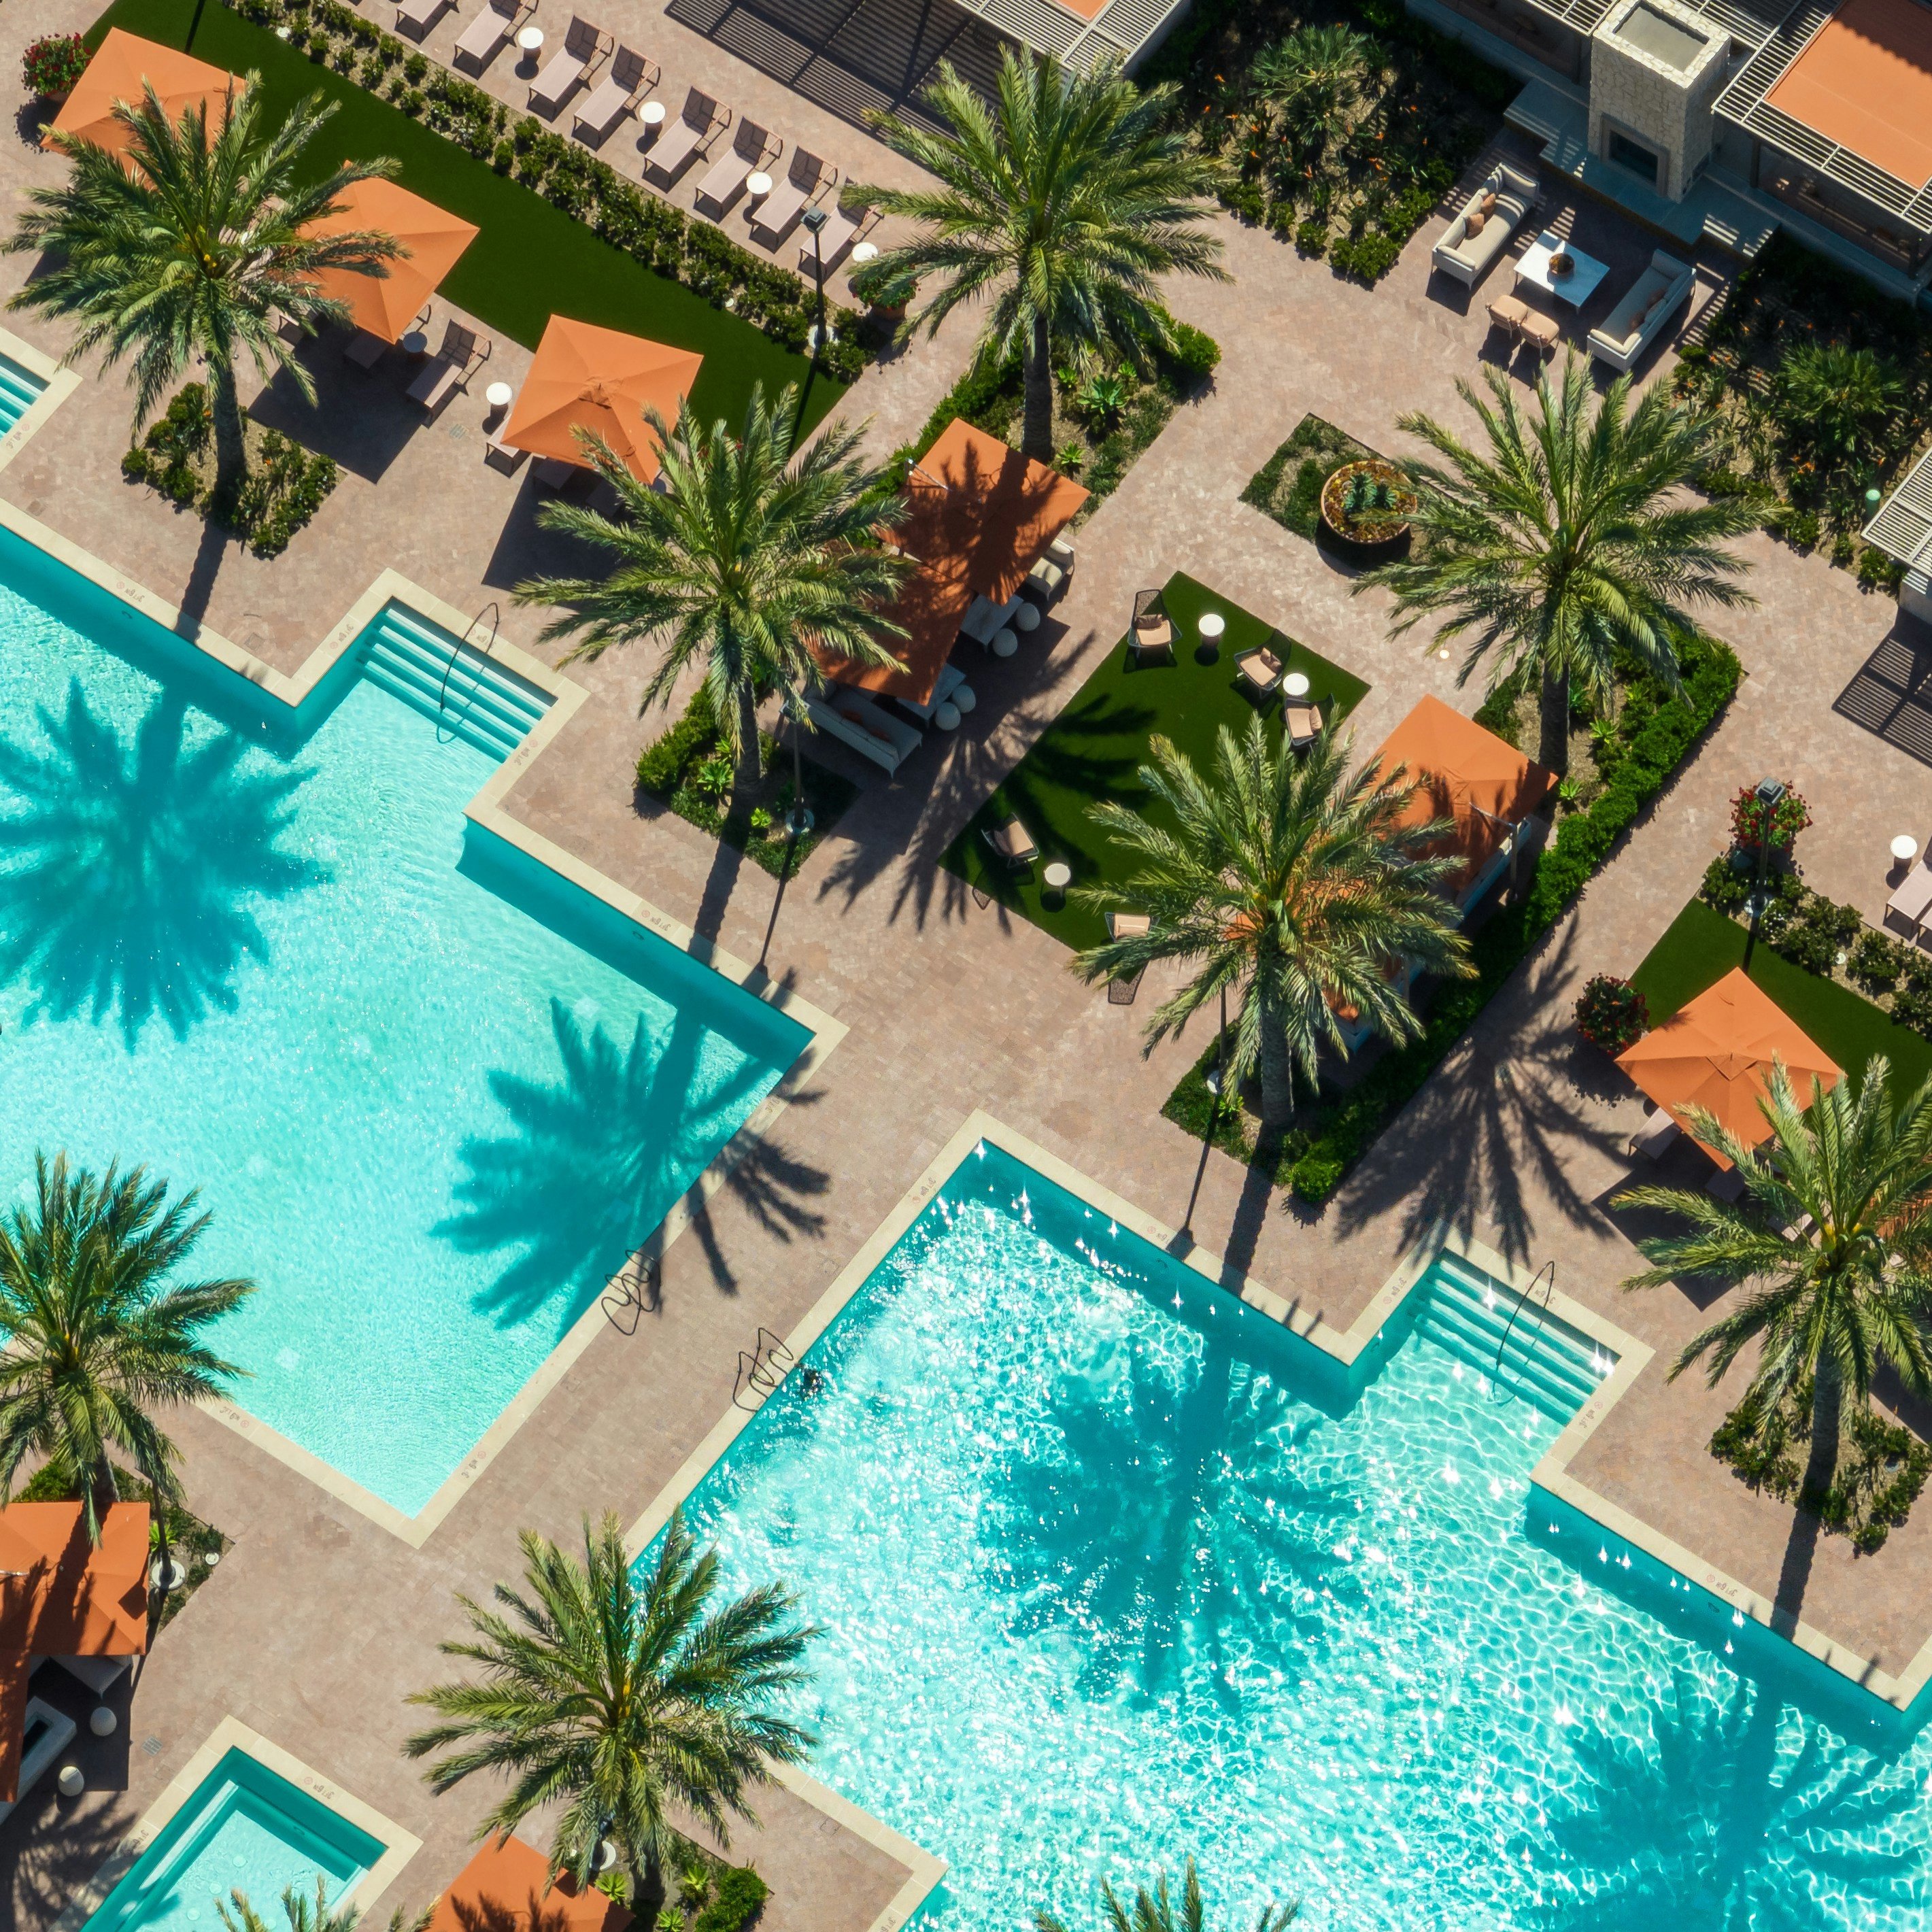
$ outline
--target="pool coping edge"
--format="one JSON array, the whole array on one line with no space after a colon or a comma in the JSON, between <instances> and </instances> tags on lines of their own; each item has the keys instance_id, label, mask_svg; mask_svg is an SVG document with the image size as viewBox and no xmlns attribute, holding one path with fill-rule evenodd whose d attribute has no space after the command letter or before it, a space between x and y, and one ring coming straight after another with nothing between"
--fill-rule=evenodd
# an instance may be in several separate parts
<instances>
[{"instance_id":1,"label":"pool coping edge","mask_svg":"<svg viewBox=\"0 0 1932 1932\"><path fill-rule=\"evenodd\" d=\"M230 1749L238 1748L271 1772L315 1798L338 1816L385 1844L384 1854L348 1892L330 1903L333 1911L353 1904L366 1916L422 1846L421 1838L231 1714L226 1714L99 1865L54 1922L51 1932L79 1932Z\"/></svg>"},{"instance_id":2,"label":"pool coping edge","mask_svg":"<svg viewBox=\"0 0 1932 1932\"><path fill-rule=\"evenodd\" d=\"M774 1776L794 1795L875 1850L882 1850L907 1868L908 1876L888 1903L872 1921L866 1932L898 1932L942 1880L950 1868L946 1859L930 1852L808 1773L792 1766L775 1766Z\"/></svg>"}]
</instances>

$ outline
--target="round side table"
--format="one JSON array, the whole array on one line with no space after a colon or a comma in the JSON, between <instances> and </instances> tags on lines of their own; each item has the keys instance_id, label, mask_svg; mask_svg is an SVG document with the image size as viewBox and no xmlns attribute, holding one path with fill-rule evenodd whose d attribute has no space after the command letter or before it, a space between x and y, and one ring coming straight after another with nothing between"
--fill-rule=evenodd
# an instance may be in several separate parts
<instances>
[{"instance_id":1,"label":"round side table","mask_svg":"<svg viewBox=\"0 0 1932 1932\"><path fill-rule=\"evenodd\" d=\"M428 338L426 332L420 329L412 329L405 332L400 339L398 345L406 355L418 360L427 356L429 346Z\"/></svg>"},{"instance_id":2,"label":"round side table","mask_svg":"<svg viewBox=\"0 0 1932 1932\"><path fill-rule=\"evenodd\" d=\"M1917 842L1910 835L1900 835L1892 840L1890 848L1892 858L1900 866L1908 866L1917 856L1918 848Z\"/></svg>"},{"instance_id":3,"label":"round side table","mask_svg":"<svg viewBox=\"0 0 1932 1932\"><path fill-rule=\"evenodd\" d=\"M755 200L762 199L770 195L774 185L772 178L766 172L759 171L752 172L747 178L746 186L748 197Z\"/></svg>"},{"instance_id":4,"label":"round side table","mask_svg":"<svg viewBox=\"0 0 1932 1932\"><path fill-rule=\"evenodd\" d=\"M514 398L514 391L508 382L497 382L489 385L484 392L488 414L492 420L500 418L508 409Z\"/></svg>"},{"instance_id":5,"label":"round side table","mask_svg":"<svg viewBox=\"0 0 1932 1932\"><path fill-rule=\"evenodd\" d=\"M641 124L646 130L654 133L662 127L667 117L665 105L660 101L652 100L644 104L639 111L639 118Z\"/></svg>"},{"instance_id":6,"label":"round side table","mask_svg":"<svg viewBox=\"0 0 1932 1932\"><path fill-rule=\"evenodd\" d=\"M1043 883L1048 890L1058 892L1064 891L1071 883L1072 873L1070 866L1064 862L1055 861L1046 865L1042 873Z\"/></svg>"},{"instance_id":7,"label":"round side table","mask_svg":"<svg viewBox=\"0 0 1932 1932\"><path fill-rule=\"evenodd\" d=\"M862 267L876 259L880 253L878 245L868 241L858 242L851 250L850 258L854 266Z\"/></svg>"},{"instance_id":8,"label":"round side table","mask_svg":"<svg viewBox=\"0 0 1932 1932\"><path fill-rule=\"evenodd\" d=\"M1292 699L1299 699L1306 697L1310 689L1310 680L1305 674L1298 672L1291 672L1283 680L1283 688L1287 697Z\"/></svg>"},{"instance_id":9,"label":"round side table","mask_svg":"<svg viewBox=\"0 0 1932 1932\"><path fill-rule=\"evenodd\" d=\"M1219 613L1209 611L1198 619L1198 630L1202 641L1196 652L1197 661L1204 663L1212 663L1218 658L1220 640L1225 633L1226 618Z\"/></svg>"}]
</instances>

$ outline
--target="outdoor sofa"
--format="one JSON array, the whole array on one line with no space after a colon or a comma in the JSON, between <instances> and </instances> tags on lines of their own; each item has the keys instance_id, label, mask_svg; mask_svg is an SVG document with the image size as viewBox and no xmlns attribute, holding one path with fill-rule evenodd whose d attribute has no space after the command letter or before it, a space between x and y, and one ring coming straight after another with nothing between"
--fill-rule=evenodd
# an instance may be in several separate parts
<instances>
[{"instance_id":1,"label":"outdoor sofa","mask_svg":"<svg viewBox=\"0 0 1932 1932\"><path fill-rule=\"evenodd\" d=\"M1431 251L1435 268L1473 288L1505 250L1515 231L1537 202L1538 190L1534 178L1499 164L1455 217Z\"/></svg>"},{"instance_id":2,"label":"outdoor sofa","mask_svg":"<svg viewBox=\"0 0 1932 1932\"><path fill-rule=\"evenodd\" d=\"M835 686L818 696L806 699L806 710L813 724L892 773L923 742L922 735L914 727L878 707L860 692Z\"/></svg>"},{"instance_id":3,"label":"outdoor sofa","mask_svg":"<svg viewBox=\"0 0 1932 1932\"><path fill-rule=\"evenodd\" d=\"M1693 266L1660 249L1654 252L1649 265L1604 322L1589 332L1588 344L1591 355L1621 373L1627 373L1662 331L1666 322L1690 294L1695 277Z\"/></svg>"}]
</instances>

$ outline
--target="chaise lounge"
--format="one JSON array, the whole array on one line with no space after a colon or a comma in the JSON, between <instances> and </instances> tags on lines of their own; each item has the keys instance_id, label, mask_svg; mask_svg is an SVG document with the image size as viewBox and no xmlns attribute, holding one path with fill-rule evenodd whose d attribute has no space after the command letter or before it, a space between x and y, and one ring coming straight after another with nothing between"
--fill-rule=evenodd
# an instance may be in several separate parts
<instances>
[{"instance_id":1,"label":"chaise lounge","mask_svg":"<svg viewBox=\"0 0 1932 1932\"><path fill-rule=\"evenodd\" d=\"M479 75L485 70L529 12L534 12L534 0L488 0L475 18L465 27L455 46L453 63L458 68Z\"/></svg>"},{"instance_id":2,"label":"chaise lounge","mask_svg":"<svg viewBox=\"0 0 1932 1932\"><path fill-rule=\"evenodd\" d=\"M721 220L743 190L749 176L777 158L784 145L761 126L741 118L730 148L708 171L695 190L694 205L698 212Z\"/></svg>"},{"instance_id":3,"label":"chaise lounge","mask_svg":"<svg viewBox=\"0 0 1932 1932\"><path fill-rule=\"evenodd\" d=\"M573 132L576 137L601 145L623 120L631 115L659 80L661 69L646 56L628 46L619 46L608 72L573 115Z\"/></svg>"},{"instance_id":4,"label":"chaise lounge","mask_svg":"<svg viewBox=\"0 0 1932 1932\"><path fill-rule=\"evenodd\" d=\"M1538 200L1534 179L1499 164L1456 217L1431 250L1433 268L1473 288L1505 250L1512 236Z\"/></svg>"},{"instance_id":5,"label":"chaise lounge","mask_svg":"<svg viewBox=\"0 0 1932 1932\"><path fill-rule=\"evenodd\" d=\"M1654 252L1649 266L1623 296L1610 316L1588 334L1588 343L1590 355L1621 373L1628 373L1661 332L1666 320L1690 295L1694 280L1694 266L1659 249Z\"/></svg>"},{"instance_id":6,"label":"chaise lounge","mask_svg":"<svg viewBox=\"0 0 1932 1932\"><path fill-rule=\"evenodd\" d=\"M733 112L694 86L690 88L678 119L664 127L644 159L644 173L652 183L666 188L673 185L693 158L705 151L715 135L730 123Z\"/></svg>"},{"instance_id":7,"label":"chaise lounge","mask_svg":"<svg viewBox=\"0 0 1932 1932\"><path fill-rule=\"evenodd\" d=\"M838 182L838 171L808 151L795 147L793 162L784 181L777 184L749 216L751 236L761 247L775 250L798 221L808 205Z\"/></svg>"},{"instance_id":8,"label":"chaise lounge","mask_svg":"<svg viewBox=\"0 0 1932 1932\"><path fill-rule=\"evenodd\" d=\"M488 340L480 340L472 329L452 319L446 323L443 343L438 353L427 363L407 391L409 399L421 406L433 421L458 390L465 388L472 374L490 355L492 345Z\"/></svg>"},{"instance_id":9,"label":"chaise lounge","mask_svg":"<svg viewBox=\"0 0 1932 1932\"><path fill-rule=\"evenodd\" d=\"M614 44L611 36L579 16L573 15L562 47L549 60L529 86L529 106L551 116L559 113L578 86L587 80L598 64L609 57Z\"/></svg>"}]
</instances>

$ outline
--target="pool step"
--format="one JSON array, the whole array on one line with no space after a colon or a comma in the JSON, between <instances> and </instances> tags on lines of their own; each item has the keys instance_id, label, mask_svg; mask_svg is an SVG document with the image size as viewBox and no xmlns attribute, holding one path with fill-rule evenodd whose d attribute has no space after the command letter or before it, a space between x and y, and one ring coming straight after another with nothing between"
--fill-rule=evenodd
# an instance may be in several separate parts
<instances>
[{"instance_id":1,"label":"pool step","mask_svg":"<svg viewBox=\"0 0 1932 1932\"><path fill-rule=\"evenodd\" d=\"M0 356L0 435L10 430L44 392L46 386L42 380L4 356Z\"/></svg>"},{"instance_id":2,"label":"pool step","mask_svg":"<svg viewBox=\"0 0 1932 1932\"><path fill-rule=\"evenodd\" d=\"M1512 1328L1510 1318L1520 1298L1472 1264L1447 1252L1438 1256L1425 1285L1416 1320L1417 1329L1454 1356L1530 1400L1540 1411L1558 1420L1568 1420L1593 1391L1615 1361L1595 1343L1533 1302L1522 1305Z\"/></svg>"},{"instance_id":3,"label":"pool step","mask_svg":"<svg viewBox=\"0 0 1932 1932\"><path fill-rule=\"evenodd\" d=\"M500 758L508 756L549 707L549 698L489 660L481 650L396 605L390 605L366 632L362 663L364 676L437 722L441 729Z\"/></svg>"}]
</instances>

